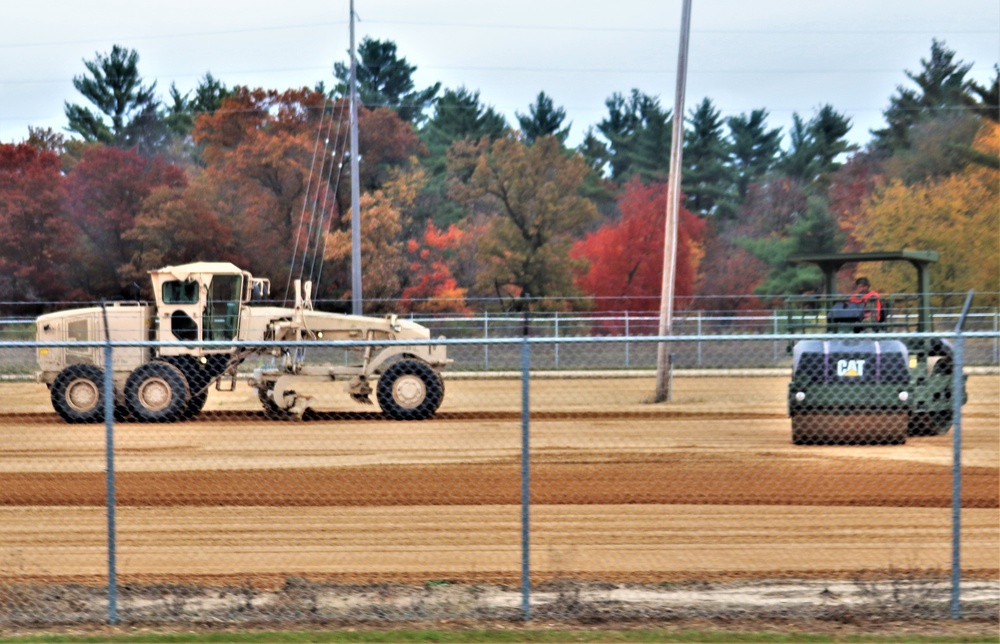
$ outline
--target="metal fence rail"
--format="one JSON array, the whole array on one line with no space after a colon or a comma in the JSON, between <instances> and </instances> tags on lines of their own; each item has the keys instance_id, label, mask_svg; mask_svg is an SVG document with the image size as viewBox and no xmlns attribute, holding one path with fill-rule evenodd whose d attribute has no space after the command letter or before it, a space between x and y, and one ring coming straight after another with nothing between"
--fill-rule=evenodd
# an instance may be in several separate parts
<instances>
[{"instance_id":1,"label":"metal fence rail","mask_svg":"<svg viewBox=\"0 0 1000 644\"><path fill-rule=\"evenodd\" d=\"M850 341L876 343L878 379L890 378L892 340L951 342L953 429L909 437L903 445L793 444L789 382L796 355L785 348L802 337L774 332L674 336L566 337L567 322L560 317L558 335L502 337L500 322L492 319L488 337L439 340L455 360L444 372L445 399L434 418L415 422L388 420L375 405L357 405L338 383L317 383L311 410L301 417L274 417L245 383L248 372L271 357L249 358L232 392L211 389L203 412L168 424L136 422L119 409L105 368L103 423L69 424L54 413L48 389L30 379L37 349L90 346L103 349L103 366L114 365L116 353L135 347L216 346L197 342L0 343L0 621L0 625L211 621L224 624L294 621L438 619L669 619L751 614L760 616L994 619L1000 592L1000 502L998 496L1000 377L990 353L999 336L994 329L924 334L861 334ZM833 416L870 424L876 438L899 427L899 411L860 409L868 403L854 396L869 372L834 353L821 378L855 378ZM667 342L676 360L671 403L651 404L658 342ZM306 351L313 364L338 364L365 342L312 342ZM270 349L294 351L301 343L270 343ZM842 336L816 335L818 342L837 342Z\"/></svg>"}]
</instances>

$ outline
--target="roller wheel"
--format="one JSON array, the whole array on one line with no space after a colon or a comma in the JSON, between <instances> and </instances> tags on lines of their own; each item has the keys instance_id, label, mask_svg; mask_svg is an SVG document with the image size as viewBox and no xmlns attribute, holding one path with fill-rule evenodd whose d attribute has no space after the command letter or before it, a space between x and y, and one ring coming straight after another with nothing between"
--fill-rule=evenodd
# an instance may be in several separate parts
<instances>
[{"instance_id":1,"label":"roller wheel","mask_svg":"<svg viewBox=\"0 0 1000 644\"><path fill-rule=\"evenodd\" d=\"M130 412L137 420L147 422L170 422L181 418L188 406L190 393L186 379L180 369L173 365L161 362L152 362L137 368L126 381L124 392L125 400Z\"/></svg>"},{"instance_id":2,"label":"roller wheel","mask_svg":"<svg viewBox=\"0 0 1000 644\"><path fill-rule=\"evenodd\" d=\"M792 442L796 445L896 445L905 443L907 438L908 416L904 413L870 414L829 414L811 413L792 416Z\"/></svg>"},{"instance_id":3,"label":"roller wheel","mask_svg":"<svg viewBox=\"0 0 1000 644\"><path fill-rule=\"evenodd\" d=\"M78 364L69 366L57 375L51 388L51 401L56 412L68 423L88 423L101 422L104 418L103 370L93 365Z\"/></svg>"},{"instance_id":4,"label":"roller wheel","mask_svg":"<svg viewBox=\"0 0 1000 644\"><path fill-rule=\"evenodd\" d=\"M910 436L935 436L947 433L953 423L953 415L951 411L936 411L932 412L915 412L910 416L908 432Z\"/></svg>"},{"instance_id":5,"label":"roller wheel","mask_svg":"<svg viewBox=\"0 0 1000 644\"><path fill-rule=\"evenodd\" d=\"M439 374L426 363L415 360L402 360L391 365L379 378L376 392L379 405L385 414L394 420L422 420L431 417L441 404L444 394L444 384Z\"/></svg>"}]
</instances>

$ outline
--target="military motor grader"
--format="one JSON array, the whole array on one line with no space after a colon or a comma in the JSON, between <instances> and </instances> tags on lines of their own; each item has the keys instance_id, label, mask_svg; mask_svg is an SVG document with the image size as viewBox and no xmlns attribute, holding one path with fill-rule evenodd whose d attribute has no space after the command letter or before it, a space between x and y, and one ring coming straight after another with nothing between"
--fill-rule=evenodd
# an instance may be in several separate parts
<instances>
[{"instance_id":1,"label":"military motor grader","mask_svg":"<svg viewBox=\"0 0 1000 644\"><path fill-rule=\"evenodd\" d=\"M315 398L300 392L305 388L341 380L355 401L370 404L373 382L379 406L389 418L415 421L432 416L441 404L445 389L440 372L449 362L444 345L364 345L357 350L351 364L306 366L302 347L282 348L269 343L284 341L339 340L369 341L430 340L429 331L421 325L392 316L382 318L313 311L309 284L296 283L294 309L260 304L269 295L270 283L227 262L202 262L150 270L155 303L123 302L46 314L37 319L37 341L70 344L38 348L39 380L49 386L53 407L65 421L73 423L101 422L104 417L104 350L98 346L74 347L72 341L160 341L172 344L118 348L112 353L115 414L149 422L168 422L192 417L202 411L210 387L234 389L239 365L254 355L270 361L255 370L249 379L268 415L296 417L315 406ZM261 346L227 345L230 341L261 342ZM179 344L203 340L212 344Z\"/></svg>"},{"instance_id":2,"label":"military motor grader","mask_svg":"<svg viewBox=\"0 0 1000 644\"><path fill-rule=\"evenodd\" d=\"M793 444L903 444L909 436L944 435L953 423L953 348L947 340L922 338L890 339L860 339L852 336L857 333L932 332L929 278L929 266L939 259L936 251L897 251L829 255L793 256L790 261L816 264L824 273L825 287L822 296L801 296L789 299L788 324L789 332L844 334L832 340L803 339L793 343L793 375L787 392ZM906 261L917 270L918 294L886 298L882 302L883 316L878 316L865 305L836 294L836 274L847 263Z\"/></svg>"}]
</instances>

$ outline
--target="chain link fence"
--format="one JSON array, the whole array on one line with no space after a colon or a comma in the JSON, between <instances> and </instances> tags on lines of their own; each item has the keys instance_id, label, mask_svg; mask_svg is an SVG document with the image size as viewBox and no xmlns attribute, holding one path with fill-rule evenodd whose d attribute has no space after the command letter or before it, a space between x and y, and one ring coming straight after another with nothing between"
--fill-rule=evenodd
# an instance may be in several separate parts
<instances>
[{"instance_id":1,"label":"chain link fence","mask_svg":"<svg viewBox=\"0 0 1000 644\"><path fill-rule=\"evenodd\" d=\"M268 342L35 342L32 336L0 342L0 626L156 622L240 625L282 622L375 622L437 619L618 621L751 616L840 620L960 617L996 621L1000 589L1000 387L993 329L924 334L792 335L763 328L752 334L585 337L524 317L510 320L509 332L433 341L452 361L443 369L425 367L406 352L383 364L367 391L343 372L382 341ZM667 342L669 402L656 403L657 345ZM47 360L64 366L38 382L35 375ZM232 351L216 366L211 351ZM146 366L126 371L138 354ZM282 379L290 367L302 377Z\"/></svg>"}]
</instances>

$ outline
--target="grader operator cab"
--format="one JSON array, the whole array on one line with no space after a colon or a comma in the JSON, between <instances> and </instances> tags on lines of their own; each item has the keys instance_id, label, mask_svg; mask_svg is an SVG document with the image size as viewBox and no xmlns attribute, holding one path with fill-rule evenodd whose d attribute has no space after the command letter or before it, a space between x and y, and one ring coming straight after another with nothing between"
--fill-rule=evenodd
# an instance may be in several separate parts
<instances>
[{"instance_id":1,"label":"grader operator cab","mask_svg":"<svg viewBox=\"0 0 1000 644\"><path fill-rule=\"evenodd\" d=\"M937 253L926 251L900 251L791 257L792 262L816 264L823 272L825 286L823 295L790 297L787 320L789 332L845 334L829 341L804 338L792 344L793 372L787 395L793 444L903 444L908 437L945 434L952 425L953 360L951 343L937 339L862 339L851 337L857 333L932 332L929 268L938 258ZM846 263L906 261L917 271L918 294L883 297L878 315L867 303L836 294L836 275Z\"/></svg>"},{"instance_id":2,"label":"grader operator cab","mask_svg":"<svg viewBox=\"0 0 1000 644\"><path fill-rule=\"evenodd\" d=\"M115 414L143 421L169 422L194 416L204 408L210 386L235 388L238 367L250 356L268 357L249 380L269 416L300 416L316 404L315 398L300 392L309 387L341 380L354 400L367 404L376 380L376 396L383 412L392 419L415 420L431 417L442 403L444 388L440 372L448 363L445 346L425 344L364 345L349 364L305 365L305 349L274 347L273 341L349 340L366 341L430 340L429 331L421 325L392 316L381 318L313 311L309 283L295 285L295 308L261 305L268 296L269 282L229 263L200 262L150 271L155 303L128 302L41 315L36 321L38 342L162 341L171 344L115 348L112 357ZM101 346L64 346L38 348L39 380L49 386L53 407L64 420L75 423L98 422L104 419L104 360Z\"/></svg>"}]
</instances>

